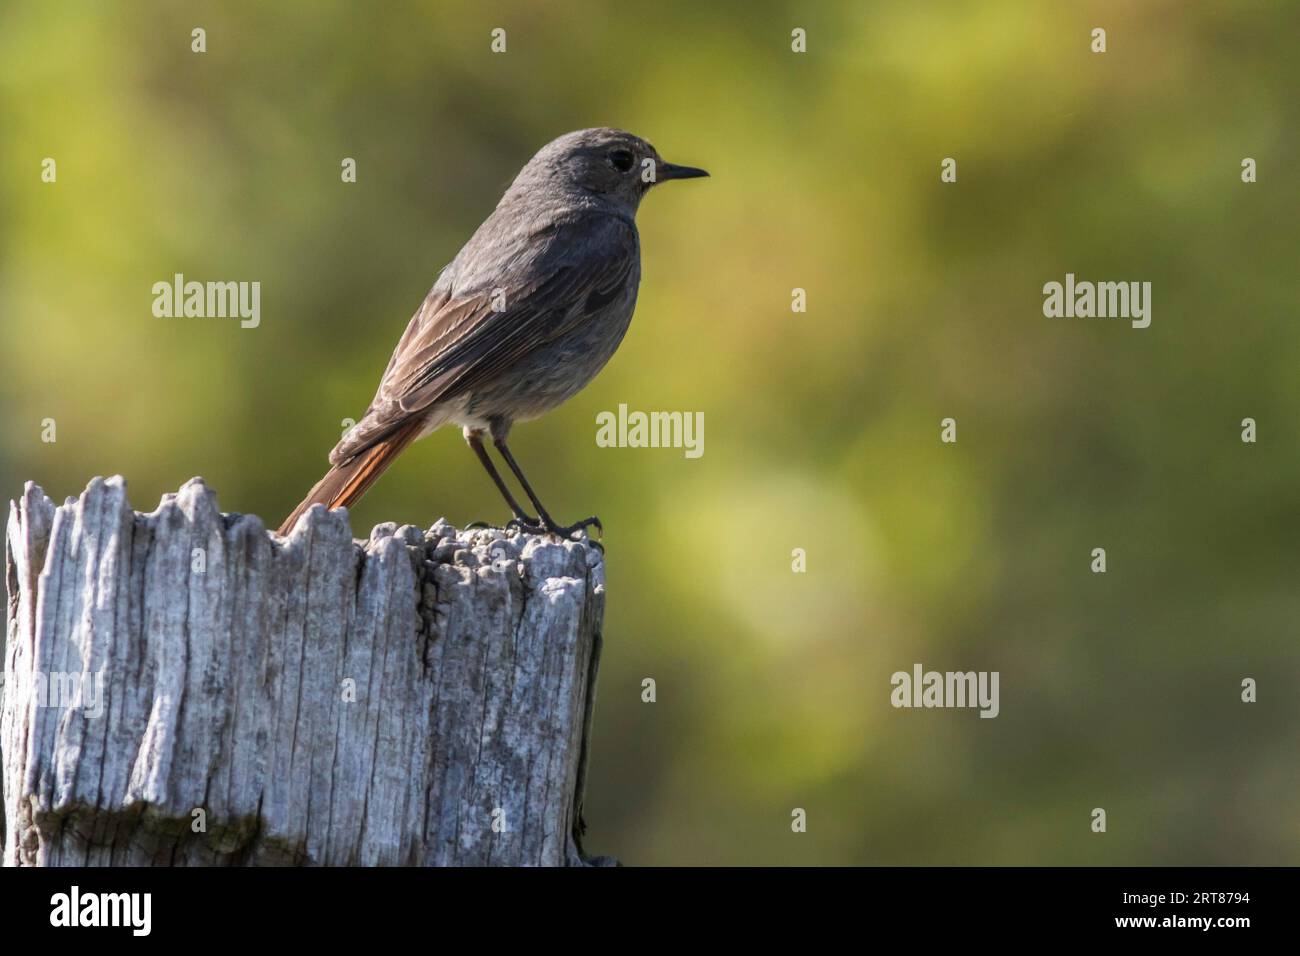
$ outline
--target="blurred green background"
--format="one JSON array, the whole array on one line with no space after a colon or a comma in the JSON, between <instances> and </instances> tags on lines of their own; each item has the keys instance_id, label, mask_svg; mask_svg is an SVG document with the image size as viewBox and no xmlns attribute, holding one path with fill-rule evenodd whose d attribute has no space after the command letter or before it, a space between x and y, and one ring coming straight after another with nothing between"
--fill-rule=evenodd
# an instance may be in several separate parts
<instances>
[{"instance_id":1,"label":"blurred green background","mask_svg":"<svg viewBox=\"0 0 1300 956\"><path fill-rule=\"evenodd\" d=\"M557 518L599 513L607 528L609 601L587 806L588 849L639 864L1294 864L1300 861L1296 624L1300 619L1300 345L1296 178L1300 5L1267 2L655 3L9 3L0 9L0 486L10 498L31 478L59 501L95 475L124 474L140 511L197 473L219 491L223 508L279 521L321 474L345 419L363 412L394 343L433 280L536 148L567 129L614 124L649 138L669 160L708 167L714 178L657 190L642 206L643 280L636 318L619 354L587 390L554 414L516 429L514 449ZM357 536L377 522L504 521L504 506L454 429L412 447L352 514ZM1001 716L891 708L889 676L913 665L1001 672ZM261 327L243 331L235 320L154 318L151 285L179 272L192 279L261 281ZM1153 324L1043 317L1041 287L1069 271L1081 279L1153 282ZM618 407L705 412L705 451L597 448L595 414ZM1242 677L1259 680L1259 703L1239 702ZM958 420L958 444L939 442L940 419ZM958 183L940 183L941 158L958 159ZM1092 548L1107 548L1109 573L1090 573ZM1090 833L1091 808L1108 810L1108 833ZM1108 29L1108 53L1089 51L1094 26ZM507 29L508 53L489 52L492 28ZM1259 421L1258 444L1239 440L1245 416ZM808 53L790 52L792 28L807 29ZM808 312L791 313L791 288L807 289ZM57 159L58 183L41 183L42 158ZM1240 182L1245 156L1258 161L1259 183ZM208 53L190 52L193 27L206 28ZM357 159L358 182L340 182L342 158ZM791 573L791 549L807 549L807 573ZM790 832L794 807L808 811L807 834ZM641 703L642 678L657 680L658 702ZM44 418L57 420L57 443L40 441Z\"/></svg>"}]
</instances>

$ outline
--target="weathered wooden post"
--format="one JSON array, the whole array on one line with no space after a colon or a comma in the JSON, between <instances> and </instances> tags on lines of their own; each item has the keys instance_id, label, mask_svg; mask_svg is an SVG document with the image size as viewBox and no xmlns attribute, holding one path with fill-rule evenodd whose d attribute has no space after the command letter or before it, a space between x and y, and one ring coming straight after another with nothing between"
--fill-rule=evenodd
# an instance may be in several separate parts
<instances>
[{"instance_id":1,"label":"weathered wooden post","mask_svg":"<svg viewBox=\"0 0 1300 956\"><path fill-rule=\"evenodd\" d=\"M584 863L577 839L604 598L602 553L590 544L495 530L378 526L366 542L353 541L345 515L314 508L286 540L269 534L258 517L219 513L214 493L195 478L148 515L131 511L122 478L94 479L81 496L57 507L33 484L11 507L6 542L8 595L4 687L0 713L5 865L559 865Z\"/></svg>"}]
</instances>

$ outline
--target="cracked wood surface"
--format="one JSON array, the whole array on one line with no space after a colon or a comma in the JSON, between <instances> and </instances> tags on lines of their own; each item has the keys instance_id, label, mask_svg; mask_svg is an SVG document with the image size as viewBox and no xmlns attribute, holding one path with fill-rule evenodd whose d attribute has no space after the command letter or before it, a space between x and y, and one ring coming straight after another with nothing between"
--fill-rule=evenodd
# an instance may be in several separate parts
<instances>
[{"instance_id":1,"label":"cracked wood surface","mask_svg":"<svg viewBox=\"0 0 1300 956\"><path fill-rule=\"evenodd\" d=\"M148 515L131 511L122 478L100 479L58 508L32 483L10 510L6 541L8 601L0 723L4 865L573 865L585 862L573 835L579 814L604 599L604 567L600 551L589 544L491 529L460 531L441 521L428 531L380 524L367 542L353 541L345 513L313 508L286 539L271 535L256 516L219 513L214 493L195 478Z\"/></svg>"}]
</instances>

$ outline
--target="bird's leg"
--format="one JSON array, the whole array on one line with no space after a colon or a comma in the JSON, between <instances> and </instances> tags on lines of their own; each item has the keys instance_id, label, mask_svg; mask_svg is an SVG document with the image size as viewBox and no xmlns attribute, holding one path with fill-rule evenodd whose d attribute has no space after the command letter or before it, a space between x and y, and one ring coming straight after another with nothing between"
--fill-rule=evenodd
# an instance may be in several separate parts
<instances>
[{"instance_id":1,"label":"bird's leg","mask_svg":"<svg viewBox=\"0 0 1300 956\"><path fill-rule=\"evenodd\" d=\"M528 515L518 503L496 468L482 442L482 431L466 428L464 434L466 441L474 451L507 503L517 521L522 525L537 526L539 519Z\"/></svg>"},{"instance_id":2,"label":"bird's leg","mask_svg":"<svg viewBox=\"0 0 1300 956\"><path fill-rule=\"evenodd\" d=\"M585 531L590 525L603 532L600 520L593 516L572 525L562 527L556 524L539 500L507 446L504 433L494 431L493 441L499 452L516 477L527 496L540 515L540 526L528 527L522 520L519 527L534 534L543 531L567 538L577 531Z\"/></svg>"}]
</instances>

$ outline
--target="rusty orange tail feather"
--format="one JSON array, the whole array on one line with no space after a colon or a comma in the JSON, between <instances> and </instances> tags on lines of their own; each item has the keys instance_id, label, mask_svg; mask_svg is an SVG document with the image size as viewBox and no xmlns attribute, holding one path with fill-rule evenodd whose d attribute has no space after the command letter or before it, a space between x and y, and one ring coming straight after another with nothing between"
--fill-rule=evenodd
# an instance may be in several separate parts
<instances>
[{"instance_id":1,"label":"rusty orange tail feather","mask_svg":"<svg viewBox=\"0 0 1300 956\"><path fill-rule=\"evenodd\" d=\"M420 433L423 422L417 420L404 425L392 434L342 464L333 466L286 519L277 531L282 535L288 535L293 529L301 515L317 502L331 509L350 506L360 499L396 458Z\"/></svg>"}]
</instances>

